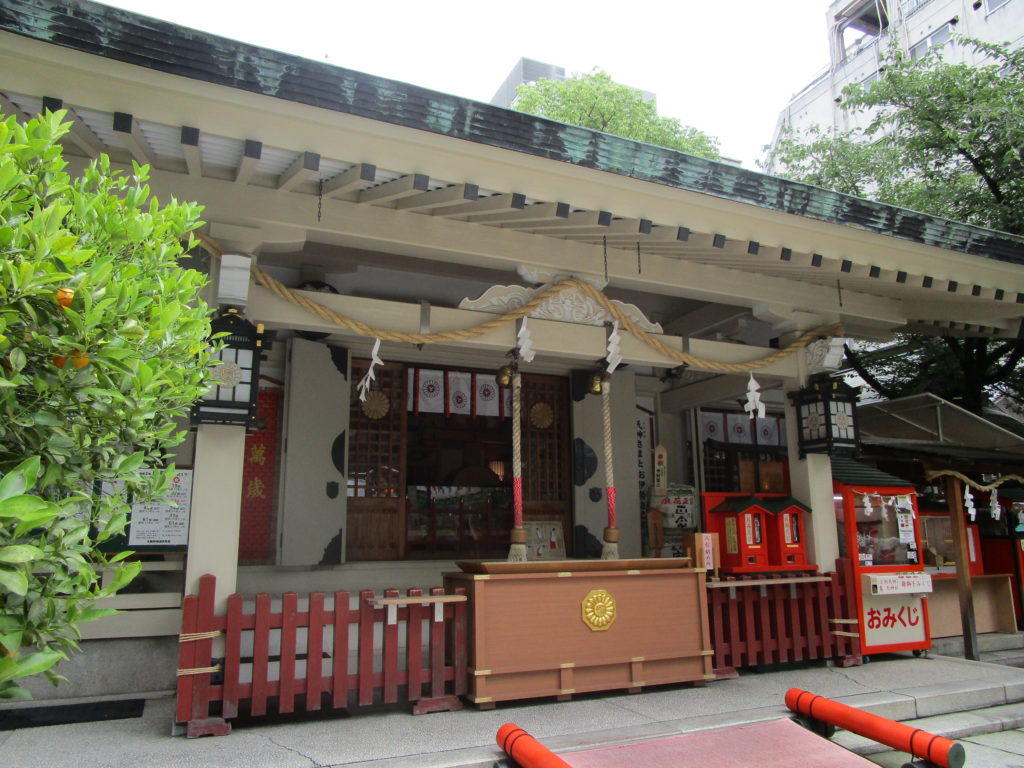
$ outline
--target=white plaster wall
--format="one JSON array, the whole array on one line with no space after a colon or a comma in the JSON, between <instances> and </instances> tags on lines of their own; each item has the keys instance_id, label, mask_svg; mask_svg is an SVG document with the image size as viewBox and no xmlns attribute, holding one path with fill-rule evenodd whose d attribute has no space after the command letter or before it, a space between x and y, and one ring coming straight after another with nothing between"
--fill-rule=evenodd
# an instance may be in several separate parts
<instances>
[{"instance_id":1,"label":"white plaster wall","mask_svg":"<svg viewBox=\"0 0 1024 768\"><path fill-rule=\"evenodd\" d=\"M611 379L612 428L618 526L620 530L619 554L621 558L641 557L640 525L641 513L638 486L638 471L635 458L636 445L635 406L636 399L635 376L630 370L616 372ZM584 525L600 540L607 521L607 505L605 495L605 474L601 401L599 396L589 395L581 401L572 403L573 438L581 438L594 450L598 460L596 472L581 486L574 485L574 523ZM589 494L590 488L599 488L601 492L600 500L596 502L590 500Z\"/></svg>"},{"instance_id":2,"label":"white plaster wall","mask_svg":"<svg viewBox=\"0 0 1024 768\"><path fill-rule=\"evenodd\" d=\"M343 468L347 459L351 381L351 361L347 358L344 371L338 370L327 344L296 338L290 341L285 393L285 430L286 440L282 464L282 484L278 529L281 533L277 562L282 565L318 565L323 560L325 550L334 537L341 535L340 558L344 560L347 498L346 476L332 461L332 445L342 432L346 434L342 463ZM328 489L337 491L332 499Z\"/></svg>"}]
</instances>

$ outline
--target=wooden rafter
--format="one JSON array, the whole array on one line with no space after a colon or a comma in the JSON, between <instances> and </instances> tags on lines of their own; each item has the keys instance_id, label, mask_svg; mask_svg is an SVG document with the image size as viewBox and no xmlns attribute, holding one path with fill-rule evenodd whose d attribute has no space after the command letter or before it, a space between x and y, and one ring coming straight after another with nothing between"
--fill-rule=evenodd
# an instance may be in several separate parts
<instances>
[{"instance_id":1,"label":"wooden rafter","mask_svg":"<svg viewBox=\"0 0 1024 768\"><path fill-rule=\"evenodd\" d=\"M188 175L198 177L202 175L202 171L201 154L199 146L199 138L200 132L198 128L182 126L180 134L180 144L185 158Z\"/></svg>"},{"instance_id":2,"label":"wooden rafter","mask_svg":"<svg viewBox=\"0 0 1024 768\"><path fill-rule=\"evenodd\" d=\"M289 168L278 178L276 187L278 191L288 191L311 179L319 172L320 160L320 154L307 151L299 154Z\"/></svg>"},{"instance_id":3,"label":"wooden rafter","mask_svg":"<svg viewBox=\"0 0 1024 768\"><path fill-rule=\"evenodd\" d=\"M375 180L376 172L376 166L368 163L357 163L324 183L323 190L324 196L334 198L359 190Z\"/></svg>"},{"instance_id":4,"label":"wooden rafter","mask_svg":"<svg viewBox=\"0 0 1024 768\"><path fill-rule=\"evenodd\" d=\"M455 185L402 198L395 201L393 207L398 210L416 210L441 208L456 205L478 199L479 189L476 184L457 184Z\"/></svg>"},{"instance_id":5,"label":"wooden rafter","mask_svg":"<svg viewBox=\"0 0 1024 768\"><path fill-rule=\"evenodd\" d=\"M262 155L262 142L249 139L245 139L243 154L236 172L235 183L244 185L248 183L258 164Z\"/></svg>"},{"instance_id":6,"label":"wooden rafter","mask_svg":"<svg viewBox=\"0 0 1024 768\"><path fill-rule=\"evenodd\" d=\"M12 101L4 93L0 92L0 111L2 111L5 116L15 116L19 118L19 120L28 119L29 116L27 112L19 107Z\"/></svg>"},{"instance_id":7,"label":"wooden rafter","mask_svg":"<svg viewBox=\"0 0 1024 768\"><path fill-rule=\"evenodd\" d=\"M518 193L510 194L497 194L456 205L449 206L432 211L433 215L449 217L461 216L471 221L479 216L491 214L498 211L510 211L521 210L525 208L525 195Z\"/></svg>"},{"instance_id":8,"label":"wooden rafter","mask_svg":"<svg viewBox=\"0 0 1024 768\"><path fill-rule=\"evenodd\" d=\"M142 164L153 164L155 155L144 135L137 120L130 113L115 112L113 116L113 129L118 135L135 161Z\"/></svg>"},{"instance_id":9,"label":"wooden rafter","mask_svg":"<svg viewBox=\"0 0 1024 768\"><path fill-rule=\"evenodd\" d=\"M560 229L565 227L565 231L582 231L588 229L595 229L600 232L610 225L613 217L609 211L581 211L573 212L563 219L557 218L545 221L529 223L515 222L503 223L501 227L513 229L523 229L535 232L542 230Z\"/></svg>"},{"instance_id":10,"label":"wooden rafter","mask_svg":"<svg viewBox=\"0 0 1024 768\"><path fill-rule=\"evenodd\" d=\"M76 146L89 158L96 158L102 153L107 151L107 147L79 116L74 109L64 105L61 99L50 97L44 97L42 101L42 111L56 112L62 109L66 111L66 119L72 124L63 141L72 143Z\"/></svg>"},{"instance_id":11,"label":"wooden rafter","mask_svg":"<svg viewBox=\"0 0 1024 768\"><path fill-rule=\"evenodd\" d=\"M427 191L429 184L429 176L422 174L410 174L362 191L357 195L357 202L361 204L370 204L379 205L412 195Z\"/></svg>"},{"instance_id":12,"label":"wooden rafter","mask_svg":"<svg viewBox=\"0 0 1024 768\"><path fill-rule=\"evenodd\" d=\"M571 208L568 203L560 202L554 203L538 203L527 206L520 210L502 210L484 214L473 218L476 223L493 224L515 223L520 224L542 222L568 218Z\"/></svg>"},{"instance_id":13,"label":"wooden rafter","mask_svg":"<svg viewBox=\"0 0 1024 768\"><path fill-rule=\"evenodd\" d=\"M571 217L564 226L545 230L542 234L549 234L553 236L588 240L596 243L603 242L606 236L610 242L616 238L622 241L644 237L652 230L652 223L645 219L622 219L612 220L607 226L600 224L574 226Z\"/></svg>"}]
</instances>

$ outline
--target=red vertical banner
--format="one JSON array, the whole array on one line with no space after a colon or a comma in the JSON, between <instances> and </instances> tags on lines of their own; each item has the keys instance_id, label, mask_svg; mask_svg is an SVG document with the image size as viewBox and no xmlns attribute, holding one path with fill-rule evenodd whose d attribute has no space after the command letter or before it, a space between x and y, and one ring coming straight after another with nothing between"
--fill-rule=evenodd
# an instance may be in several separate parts
<instances>
[{"instance_id":1,"label":"red vertical banner","mask_svg":"<svg viewBox=\"0 0 1024 768\"><path fill-rule=\"evenodd\" d=\"M241 507L239 554L239 564L272 564L275 558L274 535L276 526L274 513L276 488L280 419L281 390L265 390L258 393L257 416L264 421L266 426L246 436Z\"/></svg>"}]
</instances>

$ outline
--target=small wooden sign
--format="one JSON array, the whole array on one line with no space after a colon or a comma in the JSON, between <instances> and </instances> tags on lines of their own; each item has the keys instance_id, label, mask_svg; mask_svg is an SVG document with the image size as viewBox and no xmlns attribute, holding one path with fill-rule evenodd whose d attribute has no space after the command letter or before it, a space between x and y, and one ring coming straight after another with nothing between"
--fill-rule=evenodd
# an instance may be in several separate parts
<instances>
[{"instance_id":1,"label":"small wooden sign","mask_svg":"<svg viewBox=\"0 0 1024 768\"><path fill-rule=\"evenodd\" d=\"M655 447L654 454L654 489L663 489L667 488L668 483L667 474L667 451L663 445L660 444ZM655 493L660 492L656 490Z\"/></svg>"}]
</instances>

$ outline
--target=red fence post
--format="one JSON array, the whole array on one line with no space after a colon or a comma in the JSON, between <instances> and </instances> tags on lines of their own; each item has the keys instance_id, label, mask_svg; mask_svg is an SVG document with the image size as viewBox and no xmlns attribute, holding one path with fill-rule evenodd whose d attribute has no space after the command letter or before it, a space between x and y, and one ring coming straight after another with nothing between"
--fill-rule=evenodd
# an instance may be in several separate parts
<instances>
[{"instance_id":1,"label":"red fence post","mask_svg":"<svg viewBox=\"0 0 1024 768\"><path fill-rule=\"evenodd\" d=\"M462 707L462 703L455 694L446 694L445 682L449 669L445 667L446 657L446 634L445 603L434 603L429 606L432 611L430 619L430 696L422 699L413 707L413 714L422 714L439 711L459 711ZM442 596L446 591L442 588L435 587L430 590L430 596Z\"/></svg>"},{"instance_id":2,"label":"red fence post","mask_svg":"<svg viewBox=\"0 0 1024 768\"><path fill-rule=\"evenodd\" d=\"M321 706L323 689L323 633L327 618L324 608L324 594L320 592L315 592L310 594L308 599L306 681L306 711L320 710Z\"/></svg>"},{"instance_id":3,"label":"red fence post","mask_svg":"<svg viewBox=\"0 0 1024 768\"><path fill-rule=\"evenodd\" d=\"M296 639L297 629L298 599L296 593L288 592L283 595L282 604L279 663L278 711L283 714L294 712L296 688L295 670L296 666Z\"/></svg>"},{"instance_id":4,"label":"red fence post","mask_svg":"<svg viewBox=\"0 0 1024 768\"><path fill-rule=\"evenodd\" d=\"M455 696L461 696L466 694L468 690L468 633L467 602L462 601L452 604L453 619L452 626L452 648L454 681L453 682L453 692ZM454 590L456 595L466 596L467 590L463 587L459 587Z\"/></svg>"},{"instance_id":5,"label":"red fence post","mask_svg":"<svg viewBox=\"0 0 1024 768\"><path fill-rule=\"evenodd\" d=\"M195 668L196 644L185 640L187 636L197 632L197 611L198 597L194 595L186 595L183 600L182 607L182 627L179 645L179 652L178 671ZM192 708L193 676L178 674L177 683L176 722L185 723L190 719Z\"/></svg>"},{"instance_id":6,"label":"red fence post","mask_svg":"<svg viewBox=\"0 0 1024 768\"><path fill-rule=\"evenodd\" d=\"M239 689L243 598L238 594L234 594L228 597L227 608L225 646L224 677L222 704L222 714L224 718L235 718L238 714Z\"/></svg>"},{"instance_id":7,"label":"red fence post","mask_svg":"<svg viewBox=\"0 0 1024 768\"><path fill-rule=\"evenodd\" d=\"M271 624L271 598L269 594L261 593L256 595L253 645L251 715L258 716L266 714L266 707L269 690L268 676L269 668L269 644Z\"/></svg>"},{"instance_id":8,"label":"red fence post","mask_svg":"<svg viewBox=\"0 0 1024 768\"><path fill-rule=\"evenodd\" d=\"M231 727L222 717L209 717L209 703L222 695L222 686L213 687L211 678L213 669L213 637L219 634L224 625L222 618L214 615L214 603L216 592L216 580L214 576L207 574L200 577L198 596L186 596L183 602L183 629L179 640L181 645L177 675L181 681L179 685L176 720L187 723L186 735L190 738L206 735L223 735L230 733Z\"/></svg>"},{"instance_id":9,"label":"red fence post","mask_svg":"<svg viewBox=\"0 0 1024 768\"><path fill-rule=\"evenodd\" d=\"M422 626L425 608L421 603L411 603L408 607L406 634L406 659L407 697L410 702L414 703L420 700L422 694L423 672L423 635ZM422 590L417 588L409 588L408 597L417 597L422 596Z\"/></svg>"},{"instance_id":10,"label":"red fence post","mask_svg":"<svg viewBox=\"0 0 1024 768\"><path fill-rule=\"evenodd\" d=\"M388 703L394 703L398 701L398 678L399 674L398 665L399 650L398 646L400 609L399 605L387 605L385 611L385 622L383 628L382 670L383 674L383 702ZM399 591L395 589L385 589L384 598L399 598Z\"/></svg>"},{"instance_id":11,"label":"red fence post","mask_svg":"<svg viewBox=\"0 0 1024 768\"><path fill-rule=\"evenodd\" d=\"M334 594L334 625L332 679L332 708L342 708L348 705L348 693L350 689L349 662L350 596L348 592L340 591Z\"/></svg>"},{"instance_id":12,"label":"red fence post","mask_svg":"<svg viewBox=\"0 0 1024 768\"><path fill-rule=\"evenodd\" d=\"M375 610L370 602L375 596L373 590L362 590L360 594L359 604L358 655L358 705L369 705L373 704L374 684L374 634Z\"/></svg>"}]
</instances>

